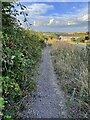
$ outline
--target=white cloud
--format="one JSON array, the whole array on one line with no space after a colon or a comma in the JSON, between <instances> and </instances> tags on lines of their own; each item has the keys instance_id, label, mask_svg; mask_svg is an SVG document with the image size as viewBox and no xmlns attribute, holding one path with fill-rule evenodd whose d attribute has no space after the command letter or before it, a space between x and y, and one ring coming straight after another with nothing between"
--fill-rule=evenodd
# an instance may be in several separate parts
<instances>
[{"instance_id":1,"label":"white cloud","mask_svg":"<svg viewBox=\"0 0 90 120\"><path fill-rule=\"evenodd\" d=\"M68 22L67 25L76 25L76 23L74 22Z\"/></svg>"},{"instance_id":2,"label":"white cloud","mask_svg":"<svg viewBox=\"0 0 90 120\"><path fill-rule=\"evenodd\" d=\"M37 3L39 4L33 4L29 6L27 6L27 13L28 11L30 15L38 15L46 13L49 9L50 10L54 9L54 6L52 5L45 4L41 4Z\"/></svg>"},{"instance_id":3,"label":"white cloud","mask_svg":"<svg viewBox=\"0 0 90 120\"><path fill-rule=\"evenodd\" d=\"M84 15L80 18L82 21L88 21L88 14Z\"/></svg>"},{"instance_id":4,"label":"white cloud","mask_svg":"<svg viewBox=\"0 0 90 120\"><path fill-rule=\"evenodd\" d=\"M53 17L52 19L50 19L48 24L46 25L51 25L54 21Z\"/></svg>"},{"instance_id":5,"label":"white cloud","mask_svg":"<svg viewBox=\"0 0 90 120\"><path fill-rule=\"evenodd\" d=\"M86 7L82 9L78 12L77 13L77 14L72 15L74 14L65 14L60 16L60 15L55 16L57 15L53 16L45 16L39 17L39 21L38 19L39 23L39 26L44 26L57 27L73 26L71 27L76 26L77 26L83 23L84 22L83 26L85 23L86 22L88 21L88 8ZM35 19L37 19L36 17Z\"/></svg>"},{"instance_id":6,"label":"white cloud","mask_svg":"<svg viewBox=\"0 0 90 120\"><path fill-rule=\"evenodd\" d=\"M34 24L32 25L36 26L37 24L38 23L38 26L74 26L79 24L83 22L87 22L88 20L88 8L87 7L82 9L78 12L76 12L78 13L74 15L72 14L65 14L61 16L60 15L56 15L56 14L55 12L55 16L42 16L38 14L38 18L37 16L34 16L34 13L38 7L32 10L33 12L32 11L33 15L32 16L34 20ZM43 6L41 3L40 6L38 4L39 8L40 8L39 13L43 13L46 12L47 8L44 12L42 9L42 7L41 7L42 5ZM38 22L36 22L37 20ZM49 7L50 9L50 6Z\"/></svg>"},{"instance_id":7,"label":"white cloud","mask_svg":"<svg viewBox=\"0 0 90 120\"><path fill-rule=\"evenodd\" d=\"M74 29L80 29L81 27L81 30L85 30L85 29L87 26L87 24L86 24L88 20L88 9L87 5L85 8L79 9L81 10L75 9L74 5L73 8L76 10L76 14L70 13L62 15L61 15L58 13L53 13L53 14L49 16L45 16L42 14L47 13L48 10L50 10L54 9L54 6L49 4L42 3L38 4L40 3L34 3L30 5L29 5L27 9L28 14L29 12L28 21L30 21L31 24L32 22L32 28L39 30L44 30L45 28L46 32L49 28L49 30L53 30L54 32L54 29L57 30L61 28L64 29L69 29L67 28L71 29L72 27L73 31L75 26L76 28Z\"/></svg>"},{"instance_id":8,"label":"white cloud","mask_svg":"<svg viewBox=\"0 0 90 120\"><path fill-rule=\"evenodd\" d=\"M88 22L88 5L87 3L87 7L83 8L78 10L77 19L82 22L85 22L83 21Z\"/></svg>"},{"instance_id":9,"label":"white cloud","mask_svg":"<svg viewBox=\"0 0 90 120\"><path fill-rule=\"evenodd\" d=\"M34 21L33 24L33 26L39 26L39 21Z\"/></svg>"},{"instance_id":10,"label":"white cloud","mask_svg":"<svg viewBox=\"0 0 90 120\"><path fill-rule=\"evenodd\" d=\"M73 26L71 27L76 26L77 26L84 22L87 22L88 18L88 16L86 15L81 15L83 16L77 15L69 15L71 16L67 15L62 15L64 16L58 16L60 17L56 16L51 17L53 16L40 16L36 17L38 16L29 18L33 20L31 21L35 21L33 22L33 26L36 26L41 27L39 26L46 27L44 26L49 27L47 26L52 27L62 27Z\"/></svg>"}]
</instances>

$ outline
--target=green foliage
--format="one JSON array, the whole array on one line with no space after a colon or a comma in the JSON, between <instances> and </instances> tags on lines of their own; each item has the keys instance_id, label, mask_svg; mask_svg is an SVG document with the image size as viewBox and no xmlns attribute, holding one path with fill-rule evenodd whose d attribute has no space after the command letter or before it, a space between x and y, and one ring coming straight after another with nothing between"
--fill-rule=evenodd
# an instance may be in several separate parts
<instances>
[{"instance_id":1,"label":"green foliage","mask_svg":"<svg viewBox=\"0 0 90 120\"><path fill-rule=\"evenodd\" d=\"M76 40L76 39L72 37L71 40L73 42L77 41Z\"/></svg>"},{"instance_id":2,"label":"green foliage","mask_svg":"<svg viewBox=\"0 0 90 120\"><path fill-rule=\"evenodd\" d=\"M80 37L75 40L78 42L85 42L85 37Z\"/></svg>"},{"instance_id":3,"label":"green foliage","mask_svg":"<svg viewBox=\"0 0 90 120\"><path fill-rule=\"evenodd\" d=\"M14 114L16 110L16 106L21 99L28 94L32 94L32 91L35 89L36 83L34 79L32 77L34 74L35 67L39 60L41 55L41 51L44 46L45 46L44 39L41 33L40 35L39 35L32 30L26 30L20 27L16 18L17 15L22 14L25 16L24 22L27 22L25 15L28 16L23 11L19 13L15 8L13 3L3 3L2 6L3 21L2 40L2 51L3 49L2 58L2 76L0 79L2 83L3 95L1 99L0 97L0 109L3 109L3 119L8 120L13 120ZM25 7L19 3L17 6L20 6L22 11ZM13 11L12 9L13 7ZM2 114L1 112L0 114Z\"/></svg>"},{"instance_id":4,"label":"green foliage","mask_svg":"<svg viewBox=\"0 0 90 120\"><path fill-rule=\"evenodd\" d=\"M83 42L84 44L85 40L85 37L80 37L76 38L72 37L71 40L73 42L77 42L78 43Z\"/></svg>"},{"instance_id":5,"label":"green foliage","mask_svg":"<svg viewBox=\"0 0 90 120\"><path fill-rule=\"evenodd\" d=\"M4 107L4 99L0 97L0 109L1 111ZM0 110L0 112L0 117L2 114Z\"/></svg>"},{"instance_id":6,"label":"green foliage","mask_svg":"<svg viewBox=\"0 0 90 120\"><path fill-rule=\"evenodd\" d=\"M53 39L59 39L60 36L57 34L50 34L48 37L48 38Z\"/></svg>"},{"instance_id":7,"label":"green foliage","mask_svg":"<svg viewBox=\"0 0 90 120\"><path fill-rule=\"evenodd\" d=\"M52 35L50 35L49 38L52 39L55 37Z\"/></svg>"},{"instance_id":8,"label":"green foliage","mask_svg":"<svg viewBox=\"0 0 90 120\"><path fill-rule=\"evenodd\" d=\"M44 42L49 39L47 38L48 37L44 35L43 32L38 32L37 34L41 43L42 43L42 47L44 45L45 46Z\"/></svg>"},{"instance_id":9,"label":"green foliage","mask_svg":"<svg viewBox=\"0 0 90 120\"><path fill-rule=\"evenodd\" d=\"M34 71L32 71L35 66L39 60L41 53L42 45L44 46L40 40L39 36L34 32L29 30L20 29L19 28L17 32L16 30L16 34L12 35L12 37L7 34L3 35L2 41L3 43L3 56L2 65L3 73L2 71L3 77L2 76L3 87L3 91L4 99L8 101L6 102L9 103L13 105L14 103L12 102L17 102L22 98L20 97L24 96L24 92L28 89L28 93L29 91L30 95L35 86L35 81L32 80L32 78L30 78L30 74L32 77L33 72ZM7 108L9 107L7 103L6 107ZM29 74L29 79L28 77Z\"/></svg>"}]
</instances>

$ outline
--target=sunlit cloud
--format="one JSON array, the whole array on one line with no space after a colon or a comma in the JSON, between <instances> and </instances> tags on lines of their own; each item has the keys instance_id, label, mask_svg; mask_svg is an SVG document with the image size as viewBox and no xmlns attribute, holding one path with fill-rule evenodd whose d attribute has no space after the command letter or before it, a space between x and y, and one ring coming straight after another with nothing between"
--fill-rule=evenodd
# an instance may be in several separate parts
<instances>
[{"instance_id":1,"label":"sunlit cloud","mask_svg":"<svg viewBox=\"0 0 90 120\"><path fill-rule=\"evenodd\" d=\"M70 6L70 8L72 8L70 12L70 10L68 11L67 9L66 13L60 14L60 13L57 9L55 5L52 3L49 4L44 2L42 3L32 3L27 5L27 10L24 11L28 13L28 18L27 16L28 21L32 24L31 28L35 30L49 31L53 31L68 30L68 31L73 30L80 30L81 28L81 32L83 30L87 31L88 15L88 6L87 6L88 4L84 6L84 3L83 6L84 7L79 7L74 5ZM80 6L82 6L82 4L79 3ZM25 26L24 24L23 26Z\"/></svg>"},{"instance_id":2,"label":"sunlit cloud","mask_svg":"<svg viewBox=\"0 0 90 120\"><path fill-rule=\"evenodd\" d=\"M48 24L46 25L51 25L54 21L53 17L52 19L50 19Z\"/></svg>"},{"instance_id":3,"label":"sunlit cloud","mask_svg":"<svg viewBox=\"0 0 90 120\"><path fill-rule=\"evenodd\" d=\"M41 4L33 4L29 6L27 6L28 13L29 12L33 15L37 14L38 15L46 13L48 10L53 9L54 9L54 6L53 5Z\"/></svg>"},{"instance_id":4,"label":"sunlit cloud","mask_svg":"<svg viewBox=\"0 0 90 120\"><path fill-rule=\"evenodd\" d=\"M31 15L38 15L46 13L49 9L50 10L54 9L54 6L52 5L42 4L44 3L40 4L36 3L38 4L33 4L26 7L28 8L23 11L25 12L26 12ZM18 11L22 11L21 9Z\"/></svg>"},{"instance_id":5,"label":"sunlit cloud","mask_svg":"<svg viewBox=\"0 0 90 120\"><path fill-rule=\"evenodd\" d=\"M33 26L39 26L39 21L34 21L33 24Z\"/></svg>"}]
</instances>

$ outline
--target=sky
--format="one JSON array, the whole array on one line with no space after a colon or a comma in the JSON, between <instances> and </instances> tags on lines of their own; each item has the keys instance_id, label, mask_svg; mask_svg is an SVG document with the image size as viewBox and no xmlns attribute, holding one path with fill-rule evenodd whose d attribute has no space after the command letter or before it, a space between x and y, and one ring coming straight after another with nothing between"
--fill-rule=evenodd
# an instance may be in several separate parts
<instances>
[{"instance_id":1,"label":"sky","mask_svg":"<svg viewBox=\"0 0 90 120\"><path fill-rule=\"evenodd\" d=\"M22 4L26 6L28 8L23 12L28 13L28 17L27 18L29 22L30 23L32 24L30 28L35 30L35 31L52 32L84 32L88 31L88 5L88 1L86 0L87 2L67 2L71 0L62 0L65 2L52 2L56 0L47 0L47 2L34 2L38 0L33 0L33 2L32 2L29 0L21 0ZM23 17L22 14L19 18L23 24ZM21 25L26 28L27 27L26 24ZM57 0L59 1L61 0ZM76 0L72 0L74 1ZM83 1L85 0L81 0ZM19 10L20 12L20 9Z\"/></svg>"}]
</instances>

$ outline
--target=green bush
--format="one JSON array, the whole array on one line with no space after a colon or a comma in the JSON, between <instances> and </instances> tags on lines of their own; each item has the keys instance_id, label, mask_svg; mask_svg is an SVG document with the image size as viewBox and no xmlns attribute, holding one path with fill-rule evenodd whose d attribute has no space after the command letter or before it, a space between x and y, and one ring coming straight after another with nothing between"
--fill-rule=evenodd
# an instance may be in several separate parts
<instances>
[{"instance_id":1,"label":"green bush","mask_svg":"<svg viewBox=\"0 0 90 120\"><path fill-rule=\"evenodd\" d=\"M85 42L85 38L84 37L80 37L75 40L78 42Z\"/></svg>"},{"instance_id":2,"label":"green bush","mask_svg":"<svg viewBox=\"0 0 90 120\"><path fill-rule=\"evenodd\" d=\"M75 42L76 40L73 36L71 39L72 42Z\"/></svg>"},{"instance_id":3,"label":"green bush","mask_svg":"<svg viewBox=\"0 0 90 120\"><path fill-rule=\"evenodd\" d=\"M22 98L27 95L32 93L36 86L36 82L33 78L32 76L34 75L35 69L36 66L40 59L42 50L45 45L43 36L40 36L32 30L26 30L18 25L16 21L17 21L16 16L18 14L14 13L16 17L12 17L11 10L11 8L14 8L13 3L3 3L2 6L3 18L2 41L2 52L3 50L2 57L2 75L0 79L0 82L2 82L2 91L0 91L1 92L3 93L2 98L0 98L0 109L3 109L3 113L1 113L0 114L1 115L3 114L3 119L8 120L12 120L15 115L14 115L17 110L17 106ZM21 8L23 8L26 6L22 6L20 3ZM7 11L11 13L7 15Z\"/></svg>"},{"instance_id":4,"label":"green bush","mask_svg":"<svg viewBox=\"0 0 90 120\"><path fill-rule=\"evenodd\" d=\"M51 40L52 38L53 40L53 36L49 36Z\"/></svg>"}]
</instances>

